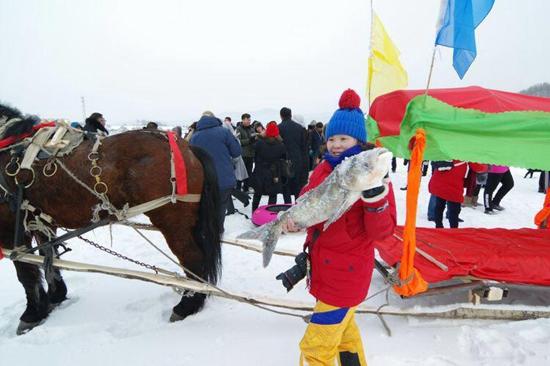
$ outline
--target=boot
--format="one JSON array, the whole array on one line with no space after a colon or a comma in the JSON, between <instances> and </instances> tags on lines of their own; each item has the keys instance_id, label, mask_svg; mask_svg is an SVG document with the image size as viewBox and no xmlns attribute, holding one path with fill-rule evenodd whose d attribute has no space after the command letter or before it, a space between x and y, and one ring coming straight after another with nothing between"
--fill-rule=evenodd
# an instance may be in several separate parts
<instances>
[{"instance_id":1,"label":"boot","mask_svg":"<svg viewBox=\"0 0 550 366\"><path fill-rule=\"evenodd\" d=\"M476 195L474 196L472 196L472 202L471 200L472 206L473 208L474 206L474 208L478 206L478 196Z\"/></svg>"},{"instance_id":2,"label":"boot","mask_svg":"<svg viewBox=\"0 0 550 366\"><path fill-rule=\"evenodd\" d=\"M472 202L473 197L471 196L464 196L464 201L463 199L462 207L473 207L473 203Z\"/></svg>"}]
</instances>

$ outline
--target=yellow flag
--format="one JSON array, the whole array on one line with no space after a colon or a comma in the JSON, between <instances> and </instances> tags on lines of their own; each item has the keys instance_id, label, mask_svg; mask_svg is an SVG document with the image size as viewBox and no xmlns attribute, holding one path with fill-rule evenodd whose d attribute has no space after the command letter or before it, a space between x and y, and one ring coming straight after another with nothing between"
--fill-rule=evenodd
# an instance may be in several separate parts
<instances>
[{"instance_id":1,"label":"yellow flag","mask_svg":"<svg viewBox=\"0 0 550 366\"><path fill-rule=\"evenodd\" d=\"M408 83L408 77L406 72L399 60L399 52L392 40L391 40L378 16L373 13L373 21L371 35L371 49L368 66L368 92L369 102L372 103L376 97L398 89L403 89L407 87Z\"/></svg>"}]
</instances>

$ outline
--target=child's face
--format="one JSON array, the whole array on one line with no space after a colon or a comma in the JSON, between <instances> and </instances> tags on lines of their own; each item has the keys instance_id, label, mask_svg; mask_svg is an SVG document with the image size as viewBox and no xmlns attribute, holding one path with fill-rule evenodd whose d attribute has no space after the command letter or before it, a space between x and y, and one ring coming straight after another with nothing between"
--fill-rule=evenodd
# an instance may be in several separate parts
<instances>
[{"instance_id":1,"label":"child's face","mask_svg":"<svg viewBox=\"0 0 550 366\"><path fill-rule=\"evenodd\" d=\"M327 149L330 154L334 156L338 156L344 151L358 144L358 140L348 135L332 135L327 141Z\"/></svg>"}]
</instances>

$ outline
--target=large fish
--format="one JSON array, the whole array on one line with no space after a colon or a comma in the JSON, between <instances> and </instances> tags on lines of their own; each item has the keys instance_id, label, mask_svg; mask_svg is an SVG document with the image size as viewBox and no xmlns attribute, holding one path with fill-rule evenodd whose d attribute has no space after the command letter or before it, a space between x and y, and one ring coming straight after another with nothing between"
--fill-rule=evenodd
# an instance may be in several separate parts
<instances>
[{"instance_id":1,"label":"large fish","mask_svg":"<svg viewBox=\"0 0 550 366\"><path fill-rule=\"evenodd\" d=\"M282 231L282 223L289 218L299 227L304 228L324 222L323 230L342 216L360 197L362 191L381 186L390 166L392 155L386 148L375 148L350 157L341 162L321 184L298 198L295 205L286 211L280 214L276 220L244 233L236 237L239 239L260 241L263 246L263 263L264 267L268 265L270 261L277 242Z\"/></svg>"}]
</instances>

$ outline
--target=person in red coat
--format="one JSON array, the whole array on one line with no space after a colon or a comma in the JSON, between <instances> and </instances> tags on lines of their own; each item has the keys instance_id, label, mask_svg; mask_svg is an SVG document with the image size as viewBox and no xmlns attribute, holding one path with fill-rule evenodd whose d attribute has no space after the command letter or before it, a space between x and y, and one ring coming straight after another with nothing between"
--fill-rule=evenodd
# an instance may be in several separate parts
<instances>
[{"instance_id":1,"label":"person in red coat","mask_svg":"<svg viewBox=\"0 0 550 366\"><path fill-rule=\"evenodd\" d=\"M311 272L309 279L310 292L317 300L312 317L300 345L301 353L300 365L333 365L337 356L341 365L366 365L360 333L354 319L356 307L366 298L369 289L374 263L374 242L392 234L396 223L395 199L389 178L385 178L380 188L363 192L362 197L339 219L323 231L323 223L307 228L307 236L304 246L309 253ZM352 90L348 88L341 96L338 110L333 115L326 129L327 151L324 156L324 161L316 167L301 194L315 188L327 178L336 166L347 157L352 156L375 146L365 144L367 138L363 112L359 109L360 97ZM294 224L290 219L284 226L287 231L297 230Z\"/></svg>"},{"instance_id":2,"label":"person in red coat","mask_svg":"<svg viewBox=\"0 0 550 366\"><path fill-rule=\"evenodd\" d=\"M443 213L447 205L449 223L451 228L458 228L459 222L459 214L461 210L461 204L463 201L464 179L467 171L467 163L456 160L452 161L440 161L432 162L433 169L433 173L429 183L429 191L436 199L434 214L436 228L443 228Z\"/></svg>"}]
</instances>

